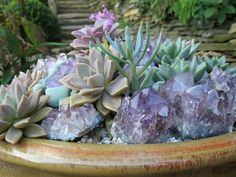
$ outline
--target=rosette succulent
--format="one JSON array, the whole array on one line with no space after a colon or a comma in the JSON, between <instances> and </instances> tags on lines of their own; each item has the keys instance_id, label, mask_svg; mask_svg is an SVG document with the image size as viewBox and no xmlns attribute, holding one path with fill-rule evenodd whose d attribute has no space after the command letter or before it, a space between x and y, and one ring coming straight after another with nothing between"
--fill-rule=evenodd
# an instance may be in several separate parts
<instances>
[{"instance_id":1,"label":"rosette succulent","mask_svg":"<svg viewBox=\"0 0 236 177\"><path fill-rule=\"evenodd\" d=\"M80 106L86 103L90 103L97 102L97 108L101 113L106 114L110 111L117 111L118 107L120 106L122 97L121 96L128 87L128 82L126 77L117 76L114 80L114 76L116 69L113 61L109 59L108 55L103 56L101 52L99 52L96 48L92 48L88 57L84 57L79 59L78 63L76 65L76 73L72 73L66 76L60 80L65 86L73 90L74 93L70 96L70 102L69 102L71 106Z\"/></svg>"},{"instance_id":2,"label":"rosette succulent","mask_svg":"<svg viewBox=\"0 0 236 177\"><path fill-rule=\"evenodd\" d=\"M20 73L19 77L15 77L10 85L4 86L2 85L0 89L0 137L10 143L15 144L21 139L23 135L32 138L41 137L46 135L45 131L38 125L36 123L42 120L52 109L48 107L44 107L48 100L48 96L42 96L40 91L33 91L32 88L35 83L39 80L43 73L37 72L32 73L26 72L28 73Z\"/></svg>"},{"instance_id":3,"label":"rosette succulent","mask_svg":"<svg viewBox=\"0 0 236 177\"><path fill-rule=\"evenodd\" d=\"M90 44L96 44L97 40L101 42L102 41L105 34L109 34L112 38L119 38L123 30L119 28L119 23L116 23L114 14L110 13L105 7L102 12L98 12L97 14L92 14L89 19L93 19L96 23L92 26L86 26L83 28L72 32L72 35L77 39L74 39L72 43L70 45L77 50L79 54L81 54L81 50L86 49L88 49ZM71 52L75 54L77 53L75 52Z\"/></svg>"},{"instance_id":4,"label":"rosette succulent","mask_svg":"<svg viewBox=\"0 0 236 177\"><path fill-rule=\"evenodd\" d=\"M69 58L63 53L56 58L50 57L45 58L47 59L39 59L34 69L34 71L41 71L43 74L42 79L38 81L38 83L34 86L34 90L38 90L41 89L46 95L50 96L49 101L48 99L48 104L53 107L58 107L59 105L60 100L65 98L69 96L70 94L70 89L66 88L59 80L70 73L71 73L75 72L75 68L74 65L76 60L73 58Z\"/></svg>"},{"instance_id":5,"label":"rosette succulent","mask_svg":"<svg viewBox=\"0 0 236 177\"><path fill-rule=\"evenodd\" d=\"M180 39L182 38L179 38L175 41L169 40L169 39L164 41L160 46L160 48L157 53L155 60L156 63L159 64L163 61L169 64L173 63L176 59L183 59L188 60L192 59L193 56L198 48L200 44L199 43L195 44L194 41L194 40L189 41L183 40Z\"/></svg>"},{"instance_id":6,"label":"rosette succulent","mask_svg":"<svg viewBox=\"0 0 236 177\"><path fill-rule=\"evenodd\" d=\"M156 69L155 67L156 72L153 72L154 80L158 82L161 81L160 83L162 83L162 81L166 81L170 79L171 77L175 76L180 73L190 72L193 74L195 83L203 79L205 77L206 79L208 75L213 69L215 67L219 68L231 74L235 73L236 72L236 68L229 68L229 64L226 61L224 56L222 57L215 57L211 58L207 57L194 56L192 60L188 60L177 58L172 61L172 63L167 63L163 60ZM157 84L153 86L159 89L159 84Z\"/></svg>"},{"instance_id":7,"label":"rosette succulent","mask_svg":"<svg viewBox=\"0 0 236 177\"><path fill-rule=\"evenodd\" d=\"M101 11L90 15L90 19L95 21L97 26L97 24L103 24L104 30L106 29L110 29L112 26L113 25L115 24L116 20L115 15L113 13L109 12L107 8L103 8L103 10Z\"/></svg>"}]
</instances>

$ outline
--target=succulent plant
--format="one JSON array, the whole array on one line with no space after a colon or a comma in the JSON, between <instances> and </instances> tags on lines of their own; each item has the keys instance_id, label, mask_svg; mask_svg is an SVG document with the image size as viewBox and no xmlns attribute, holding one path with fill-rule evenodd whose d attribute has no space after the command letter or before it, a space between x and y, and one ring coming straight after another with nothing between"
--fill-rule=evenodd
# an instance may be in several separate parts
<instances>
[{"instance_id":1,"label":"succulent plant","mask_svg":"<svg viewBox=\"0 0 236 177\"><path fill-rule=\"evenodd\" d=\"M72 35L77 39L74 39L72 43L69 45L73 48L77 50L71 53L76 54L76 51L79 55L81 52L81 50L86 49L88 49L91 44L96 44L98 39L98 41L102 41L106 33L107 33L113 38L117 38L121 36L122 31L119 27L119 23L115 23L108 27L107 24L108 23L98 21L92 26L86 26L83 28L72 32Z\"/></svg>"},{"instance_id":2,"label":"succulent plant","mask_svg":"<svg viewBox=\"0 0 236 177\"><path fill-rule=\"evenodd\" d=\"M106 37L111 46L111 48L107 47L106 41L104 45L98 41L98 44L101 50L109 56L113 61L116 65L117 69L122 75L128 79L130 89L131 93L133 93L146 87L147 87L146 83L149 83L150 76L147 74L145 78L141 78L145 75L147 68L152 66L152 62L154 61L157 51L158 51L161 39L161 34L157 41L155 47L151 51L150 55L150 30L147 23L146 28L146 37L144 41L142 30L142 25L140 25L137 35L135 44L133 44L130 27L129 29L128 25L125 30L124 37L125 41L124 42L119 39L112 40L112 39L107 33ZM142 60L143 66L138 65ZM119 54L114 55L114 51ZM140 54L140 49L142 51ZM147 57L148 54L148 59Z\"/></svg>"},{"instance_id":3,"label":"succulent plant","mask_svg":"<svg viewBox=\"0 0 236 177\"><path fill-rule=\"evenodd\" d=\"M54 107L58 107L59 105L60 100L65 98L69 96L70 94L70 90L63 85L59 80L69 73L71 73L75 72L75 68L74 65L76 60L73 58L68 58L66 54L62 53L61 54L56 57L58 58L48 57L45 59L39 59L34 69L34 71L41 71L43 74L43 76L33 88L35 89L33 90L37 90L41 89L46 95L50 96L49 100L48 101L48 105Z\"/></svg>"},{"instance_id":4,"label":"succulent plant","mask_svg":"<svg viewBox=\"0 0 236 177\"><path fill-rule=\"evenodd\" d=\"M195 44L194 41L194 40L189 41L183 40L180 39L182 38L179 38L175 41L173 41L169 39L164 41L160 46L160 48L158 52L157 53L157 58L156 56L155 61L158 65L159 64L163 61L164 61L169 64L173 63L176 59L183 59L187 60L192 59L193 55L196 51L198 48L200 44L199 43Z\"/></svg>"},{"instance_id":5,"label":"succulent plant","mask_svg":"<svg viewBox=\"0 0 236 177\"><path fill-rule=\"evenodd\" d=\"M234 68L229 68L229 64L226 61L224 56L219 58L217 57L210 58L208 57L204 57L194 56L193 59L186 61L188 60L178 58L173 60L171 64L169 64L164 61L162 61L158 68L155 68L156 72L153 72L153 77L155 81L166 81L170 78L180 73L190 72L193 74L195 83L201 80L203 77L208 75L212 71L214 67L217 67L231 74L235 73L236 69ZM158 83L154 86L159 89L159 87Z\"/></svg>"},{"instance_id":6,"label":"succulent plant","mask_svg":"<svg viewBox=\"0 0 236 177\"><path fill-rule=\"evenodd\" d=\"M103 24L104 30L109 29L111 29L112 25L115 24L116 20L115 15L113 13L109 12L107 8L104 7L102 11L92 14L91 14L89 18L92 20L94 20L96 23L96 25L101 24Z\"/></svg>"},{"instance_id":7,"label":"succulent plant","mask_svg":"<svg viewBox=\"0 0 236 177\"><path fill-rule=\"evenodd\" d=\"M97 102L97 107L99 111L105 115L110 111L117 111L117 110L121 103L121 94L128 89L128 82L126 78L119 76L114 79L114 74L116 70L114 63L107 55L103 56L102 53L95 48L92 48L88 57L84 57L79 59L78 63L76 65L76 73L72 73L66 76L60 80L65 86L73 90L74 94L70 95L70 106L80 106L86 103L92 103Z\"/></svg>"},{"instance_id":8,"label":"succulent plant","mask_svg":"<svg viewBox=\"0 0 236 177\"><path fill-rule=\"evenodd\" d=\"M38 125L36 123L42 120L52 109L48 107L44 107L48 100L48 96L42 96L40 91L33 91L32 88L35 83L39 80L43 73L37 72L32 73L28 72L26 73L20 73L19 77L15 77L10 85L4 86L2 85L0 89L0 135L1 139L5 139L8 142L14 144L18 142L24 134L27 137L34 138L44 136L46 135L45 131Z\"/></svg>"}]
</instances>

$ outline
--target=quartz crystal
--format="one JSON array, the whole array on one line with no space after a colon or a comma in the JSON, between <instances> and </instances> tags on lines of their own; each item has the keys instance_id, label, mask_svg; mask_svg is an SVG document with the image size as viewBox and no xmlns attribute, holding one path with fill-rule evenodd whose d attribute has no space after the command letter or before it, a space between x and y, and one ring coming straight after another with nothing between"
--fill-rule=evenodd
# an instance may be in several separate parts
<instances>
[{"instance_id":1,"label":"quartz crystal","mask_svg":"<svg viewBox=\"0 0 236 177\"><path fill-rule=\"evenodd\" d=\"M71 108L67 105L60 106L60 108L59 109L55 109L49 114L48 115L42 123L41 125L47 133L49 139L54 139L66 141L73 141L73 140L82 136L93 130L99 123L103 121L103 117L96 110L93 106L92 104L85 104L84 106L77 108L76 107L72 108Z\"/></svg>"},{"instance_id":2,"label":"quartz crystal","mask_svg":"<svg viewBox=\"0 0 236 177\"><path fill-rule=\"evenodd\" d=\"M62 84L59 80L66 75L67 75L70 73L74 73L75 71L74 65L75 63L75 59L71 58L67 58L66 54L62 53L56 58L51 57L47 57L46 59L39 59L34 69L34 71L42 71L44 80L43 78L40 82L39 80L39 84L44 85L44 87L50 88L51 87L55 87L62 86Z\"/></svg>"},{"instance_id":3,"label":"quartz crystal","mask_svg":"<svg viewBox=\"0 0 236 177\"><path fill-rule=\"evenodd\" d=\"M235 119L235 105L235 77L219 70L218 68L214 68L209 78L203 82L193 86L193 76L189 73L181 74L169 80L164 87L165 93L174 106L176 114L174 121L180 134L182 138L187 139L185 138L195 139L219 135L225 133L231 132L233 130L233 126Z\"/></svg>"},{"instance_id":4,"label":"quartz crystal","mask_svg":"<svg viewBox=\"0 0 236 177\"><path fill-rule=\"evenodd\" d=\"M168 130L171 126L171 124L174 112L173 109L168 102L166 98L162 97L153 89L149 88L150 89L145 89L137 93L134 97L130 98L131 97L125 97L122 104L117 113L112 124L111 133L113 137L113 143L122 143L135 144L142 143L140 144L147 143L154 143L166 141L169 135L169 130Z\"/></svg>"}]
</instances>

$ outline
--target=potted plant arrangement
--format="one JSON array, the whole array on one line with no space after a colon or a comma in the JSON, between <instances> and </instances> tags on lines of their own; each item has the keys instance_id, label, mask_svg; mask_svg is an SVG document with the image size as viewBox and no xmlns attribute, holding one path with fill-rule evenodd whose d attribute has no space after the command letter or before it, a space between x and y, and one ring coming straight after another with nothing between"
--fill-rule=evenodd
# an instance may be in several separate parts
<instances>
[{"instance_id":1,"label":"potted plant arrangement","mask_svg":"<svg viewBox=\"0 0 236 177\"><path fill-rule=\"evenodd\" d=\"M74 49L69 55L61 54L56 58L50 57L40 59L32 71L23 72L16 76L9 85L1 85L0 92L0 140L0 171L3 176L28 176L32 177L41 176L47 177L66 176L148 176L236 176L236 135L233 131L236 120L236 68L230 68L224 57L210 58L206 56L201 56L196 53L199 45L191 41L179 40L174 41L164 38L161 33L157 38L152 38L147 24L144 35L141 24L134 41L129 27L121 30L113 14L105 9L90 17L95 20L94 26L87 26L72 33L76 38L71 44Z\"/></svg>"}]
</instances>

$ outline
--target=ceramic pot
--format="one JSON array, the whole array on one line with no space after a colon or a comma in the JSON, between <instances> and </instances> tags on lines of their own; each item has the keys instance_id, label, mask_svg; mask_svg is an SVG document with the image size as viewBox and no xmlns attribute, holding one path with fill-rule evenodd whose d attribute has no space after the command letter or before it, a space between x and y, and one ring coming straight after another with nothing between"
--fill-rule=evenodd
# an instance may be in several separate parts
<instances>
[{"instance_id":1,"label":"ceramic pot","mask_svg":"<svg viewBox=\"0 0 236 177\"><path fill-rule=\"evenodd\" d=\"M23 139L19 144L11 145L4 142L0 142L0 177L58 177L62 176L67 177L122 177L147 177L151 176L156 177L183 177L187 176L192 177L236 177L236 132L220 136L186 142L167 144L126 145L104 145L82 144L55 141L39 139L34 140L30 139Z\"/></svg>"}]
</instances>

